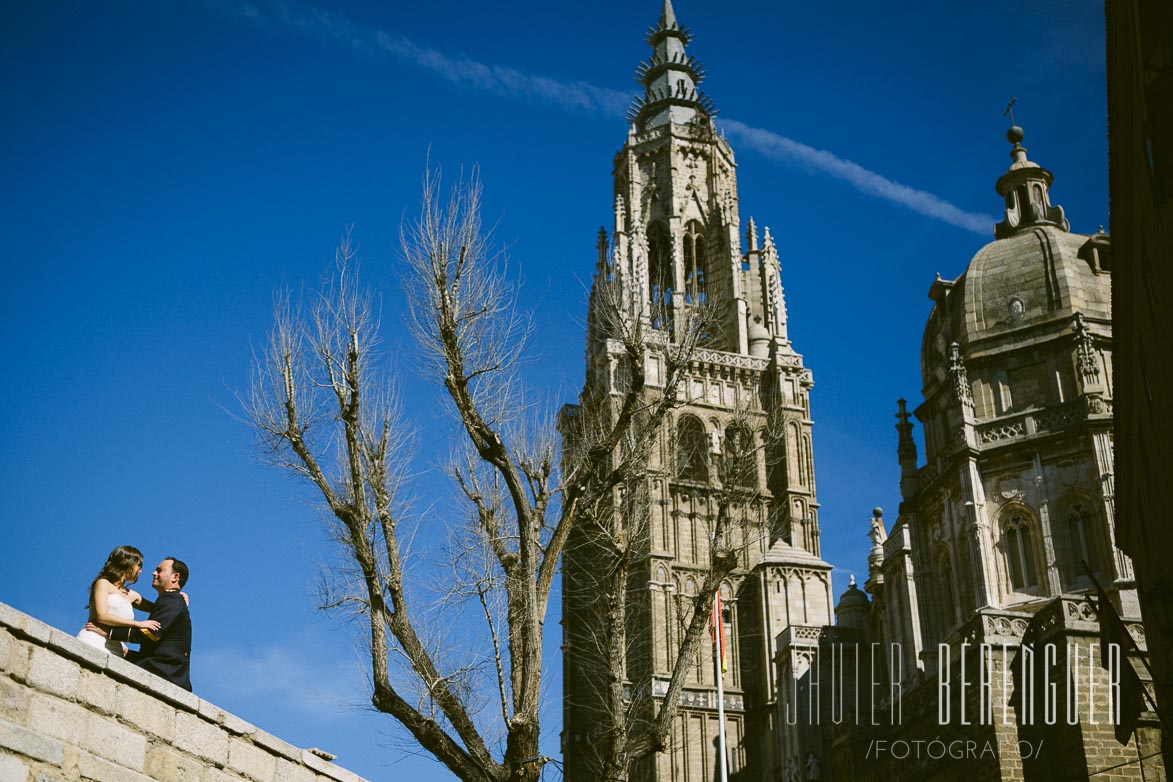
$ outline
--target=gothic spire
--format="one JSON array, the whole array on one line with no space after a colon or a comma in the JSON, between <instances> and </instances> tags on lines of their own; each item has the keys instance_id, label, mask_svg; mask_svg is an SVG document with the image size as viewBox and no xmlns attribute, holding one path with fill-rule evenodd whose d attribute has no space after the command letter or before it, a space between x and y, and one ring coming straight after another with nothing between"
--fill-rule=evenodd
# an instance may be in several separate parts
<instances>
[{"instance_id":1,"label":"gothic spire","mask_svg":"<svg viewBox=\"0 0 1173 782\"><path fill-rule=\"evenodd\" d=\"M658 25L648 29L647 42L653 49L652 57L637 68L636 78L644 87L644 95L635 98L628 112L628 118L640 131L670 123L683 124L713 117L717 112L710 98L697 88L705 76L703 65L687 53L686 46L691 39L691 32L678 22L671 0L664 0Z\"/></svg>"},{"instance_id":2,"label":"gothic spire","mask_svg":"<svg viewBox=\"0 0 1173 782\"><path fill-rule=\"evenodd\" d=\"M663 28L670 26L676 26L676 19L674 10L672 5L671 0L664 0L660 20L660 27Z\"/></svg>"}]
</instances>

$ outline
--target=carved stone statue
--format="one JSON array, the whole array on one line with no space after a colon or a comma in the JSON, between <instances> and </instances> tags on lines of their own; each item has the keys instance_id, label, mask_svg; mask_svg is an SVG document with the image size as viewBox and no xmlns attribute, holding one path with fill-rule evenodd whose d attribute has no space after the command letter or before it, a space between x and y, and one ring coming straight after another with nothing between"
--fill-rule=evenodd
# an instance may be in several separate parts
<instances>
[{"instance_id":1,"label":"carved stone statue","mask_svg":"<svg viewBox=\"0 0 1173 782\"><path fill-rule=\"evenodd\" d=\"M805 779L809 782L817 782L820 778L820 765L818 756L813 753L808 753L806 761L806 774Z\"/></svg>"},{"instance_id":2,"label":"carved stone statue","mask_svg":"<svg viewBox=\"0 0 1173 782\"><path fill-rule=\"evenodd\" d=\"M876 517L870 518L870 525L869 536L874 547L880 547L886 539L886 534L880 519Z\"/></svg>"}]
</instances>

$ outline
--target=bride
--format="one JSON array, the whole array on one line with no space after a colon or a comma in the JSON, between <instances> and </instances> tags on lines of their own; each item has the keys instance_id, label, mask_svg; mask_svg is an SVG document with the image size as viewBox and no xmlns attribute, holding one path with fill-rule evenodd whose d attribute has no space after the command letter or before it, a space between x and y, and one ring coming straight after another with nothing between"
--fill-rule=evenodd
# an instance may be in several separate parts
<instances>
[{"instance_id":1,"label":"bride","mask_svg":"<svg viewBox=\"0 0 1173 782\"><path fill-rule=\"evenodd\" d=\"M134 608L149 612L155 605L127 586L135 582L142 570L143 555L137 548L130 546L119 546L112 551L102 569L91 585L89 605L89 621L106 629L114 627L134 627L154 632L159 630L160 623L151 619L139 620L134 619ZM127 648L122 642L106 639L103 635L83 628L76 637L91 646L105 649L114 655L125 656Z\"/></svg>"}]
</instances>

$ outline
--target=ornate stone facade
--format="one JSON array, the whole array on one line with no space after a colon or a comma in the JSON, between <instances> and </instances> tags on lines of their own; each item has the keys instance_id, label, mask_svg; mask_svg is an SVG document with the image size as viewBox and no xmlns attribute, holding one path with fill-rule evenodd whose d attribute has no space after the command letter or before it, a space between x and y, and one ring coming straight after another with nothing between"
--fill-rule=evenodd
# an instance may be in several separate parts
<instances>
[{"instance_id":1,"label":"ornate stone facade","mask_svg":"<svg viewBox=\"0 0 1173 782\"><path fill-rule=\"evenodd\" d=\"M704 71L686 49L692 34L677 22L670 0L665 0L659 22L647 35L653 56L638 69L646 92L633 104L627 141L614 160L614 228L610 238L602 231L588 319L587 376L581 400L618 399L625 389L623 343L607 337L601 296L621 297L622 318L643 328L648 348L648 397L663 393L663 355L682 341L681 324L700 313L705 320L702 344L691 352L677 411L648 456L646 480L615 500L635 558L626 593L628 646L624 661L625 688L634 700L650 695L649 710L666 692L689 602L707 572L716 508L713 494L730 475L719 466L737 446L752 454L749 467L736 478L744 488L731 534L739 565L721 589L729 648L724 701L730 772L738 779L760 778L754 769L779 764L786 740L774 722L777 639L794 628L823 626L831 621L831 566L819 559L819 532L809 399L813 378L790 342L778 251L769 230L740 222L734 152L713 125L714 104L698 89ZM597 652L601 601L608 599L598 577L599 560L583 540L570 540L564 558L565 715L563 741L567 780L597 779L597 754L604 751L607 720L599 693L606 674ZM717 697L713 656L706 651L693 667L681 699L684 707L666 751L638 767L632 780L711 780L716 769ZM570 405L563 412L564 433L581 410Z\"/></svg>"},{"instance_id":2,"label":"ornate stone facade","mask_svg":"<svg viewBox=\"0 0 1173 782\"><path fill-rule=\"evenodd\" d=\"M924 401L911 413L900 399L897 418L902 504L890 531L879 508L872 511L867 593L851 583L832 613L831 566L821 559L811 443L810 374L790 342L778 252L768 229L741 228L733 151L713 126L714 105L698 88L704 71L685 48L691 38L665 0L660 22L648 32L654 55L639 70L646 94L633 105L627 142L614 160L614 231L602 231L588 320L587 379L578 405L563 410L564 434L571 443L588 405L602 416L626 389L624 344L608 337L605 309L619 290L623 323L645 329L649 401L663 393L667 353L682 342L681 324L700 311L709 317L702 345L691 352L674 419L650 448L644 475L614 497L633 573L620 589L603 590L598 551L582 540L569 540L564 558L564 747L567 780L593 780L611 728L602 695L610 669L600 659L599 620L619 593L626 602L622 681L625 703L643 705L646 720L667 692L681 633L708 565L717 498L730 443L755 444L735 527L738 566L720 590L731 651L723 699L731 780L1067 780L1111 770L1112 779L1164 779L1157 720L1147 712L1125 744L1116 740L1105 693L1111 681L1100 661L1099 624L1087 598L1096 580L1106 587L1138 650L1119 664L1140 671L1147 642L1140 623L1131 560L1117 544L1113 454L1112 249L1108 234L1074 235L1063 209L1051 201L1052 174L1027 158L1021 127L1009 130L1011 165L995 183L1006 213L958 279L936 279L921 351ZM706 642L681 696L682 711L664 751L636 765L631 780L716 780L718 697ZM1049 676L1084 687L1083 709L1073 720L1033 721L1024 697ZM966 681L966 671L1025 684L996 691L940 685ZM923 427L925 463L919 461L913 418ZM903 744L905 755L875 748ZM975 722L964 715L998 714Z\"/></svg>"},{"instance_id":3,"label":"ornate stone facade","mask_svg":"<svg viewBox=\"0 0 1173 782\"><path fill-rule=\"evenodd\" d=\"M1108 676L1101 664L1100 625L1089 597L1097 581L1105 587L1139 651L1119 663L1142 672L1146 640L1139 618L1131 559L1117 546L1114 498L1111 247L1107 234L1073 235L1062 208L1050 201L1051 173L1028 160L1021 128L1010 129L1012 165L995 185L1005 204L1005 218L994 227L995 241L980 249L958 280L936 279L928 293L934 302L920 351L925 401L914 411L923 428L927 463L920 465L906 401L898 401L897 425L902 501L892 532L873 547L867 589L873 601L850 589L839 602L840 626L828 631L823 654L859 643L879 645L880 659L859 663L860 678L881 684L877 693L860 693L867 721L823 727L830 779L875 780L936 779L1067 780L1109 771L1114 779L1164 779L1158 721L1148 712L1123 744L1114 735L1114 709L1108 705ZM1055 682L1055 720L1031 717L1039 679ZM969 682L987 681L991 688L958 686L968 671ZM879 508L871 521L883 528Z\"/></svg>"}]
</instances>

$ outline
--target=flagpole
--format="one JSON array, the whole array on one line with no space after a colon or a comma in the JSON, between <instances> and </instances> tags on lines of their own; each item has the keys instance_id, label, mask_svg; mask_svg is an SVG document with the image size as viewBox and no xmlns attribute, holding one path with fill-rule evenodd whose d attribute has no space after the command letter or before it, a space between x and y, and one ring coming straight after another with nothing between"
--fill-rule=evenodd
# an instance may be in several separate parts
<instances>
[{"instance_id":1,"label":"flagpole","mask_svg":"<svg viewBox=\"0 0 1173 782\"><path fill-rule=\"evenodd\" d=\"M1156 680L1147 661L1147 652L1142 651L1118 614L1108 595L1092 571L1090 566L1086 560L1081 560L1081 565L1097 591L1097 598L1101 597L1106 603L1105 608L1110 611L1123 632L1122 639L1126 642L1121 653L1121 665L1129 665L1129 652L1137 652L1137 657L1148 674L1151 680ZM1166 728L1166 718L1158 706L1155 697L1151 695L1144 683L1140 681L1140 692L1143 701L1149 705L1157 717L1162 729ZM1091 600L1089 595L1088 601L1097 617L1097 621L1100 625L1102 635L1105 620L1096 601ZM1101 660L1101 666L1106 664Z\"/></svg>"},{"instance_id":2,"label":"flagpole","mask_svg":"<svg viewBox=\"0 0 1173 782\"><path fill-rule=\"evenodd\" d=\"M714 635L716 654L715 664L717 687L717 700L719 731L718 730L720 760L719 765L721 782L728 782L725 717L724 712L724 696L723 683L724 661L724 630L719 587L715 597L714 612Z\"/></svg>"}]
</instances>

